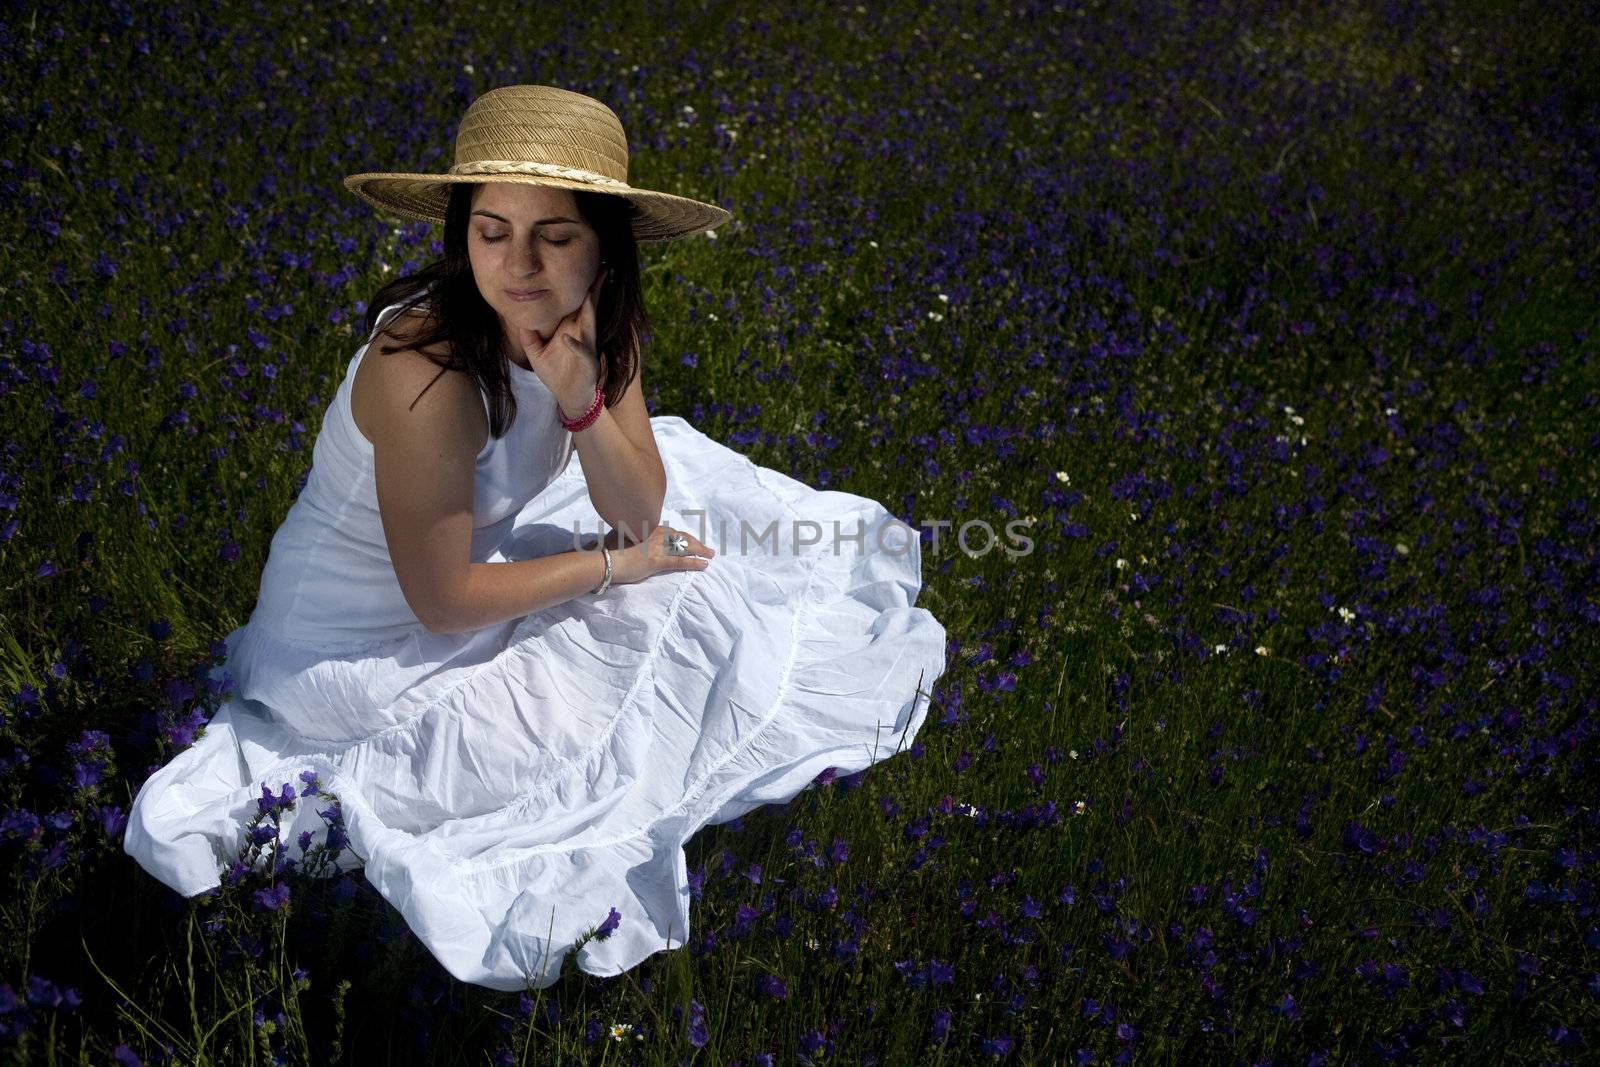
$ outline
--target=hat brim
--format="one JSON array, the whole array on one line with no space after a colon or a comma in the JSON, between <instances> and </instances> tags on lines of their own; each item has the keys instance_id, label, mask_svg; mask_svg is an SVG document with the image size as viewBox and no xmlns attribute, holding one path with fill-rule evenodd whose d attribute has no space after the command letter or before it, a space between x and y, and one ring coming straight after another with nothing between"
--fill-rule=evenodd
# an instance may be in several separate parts
<instances>
[{"instance_id":1,"label":"hat brim","mask_svg":"<svg viewBox=\"0 0 1600 1067\"><path fill-rule=\"evenodd\" d=\"M632 227L637 241L663 241L695 235L712 229L732 219L730 211L686 197L651 190L602 188L578 180L538 175L505 174L496 176L389 173L360 173L343 178L343 185L379 210L420 221L443 225L450 185L490 181L547 186L604 193L629 201L632 206Z\"/></svg>"}]
</instances>

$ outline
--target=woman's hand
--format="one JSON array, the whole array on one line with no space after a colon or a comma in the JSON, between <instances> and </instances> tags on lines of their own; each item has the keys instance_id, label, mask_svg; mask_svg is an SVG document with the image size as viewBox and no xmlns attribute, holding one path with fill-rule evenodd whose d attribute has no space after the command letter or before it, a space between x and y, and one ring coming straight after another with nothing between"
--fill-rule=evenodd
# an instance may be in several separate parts
<instances>
[{"instance_id":1,"label":"woman's hand","mask_svg":"<svg viewBox=\"0 0 1600 1067\"><path fill-rule=\"evenodd\" d=\"M559 321L549 338L541 338L537 330L517 325L519 340L534 372L557 399L563 413L569 419L579 418L592 406L599 376L599 360L596 348L595 312L599 292L608 271L601 268L578 308Z\"/></svg>"},{"instance_id":2,"label":"woman's hand","mask_svg":"<svg viewBox=\"0 0 1600 1067\"><path fill-rule=\"evenodd\" d=\"M636 583L659 572L681 570L705 570L716 552L685 531L672 529L664 524L654 526L642 543L623 538L621 529L613 530L603 539L612 552L612 585ZM666 549L666 538L670 533L680 536L687 542L685 555L669 554Z\"/></svg>"}]
</instances>

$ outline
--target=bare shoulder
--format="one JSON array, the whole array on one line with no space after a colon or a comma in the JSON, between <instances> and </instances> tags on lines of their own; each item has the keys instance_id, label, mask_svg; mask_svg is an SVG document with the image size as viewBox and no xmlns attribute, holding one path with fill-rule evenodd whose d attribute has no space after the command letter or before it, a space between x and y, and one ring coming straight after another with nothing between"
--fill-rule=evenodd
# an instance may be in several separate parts
<instances>
[{"instance_id":1,"label":"bare shoulder","mask_svg":"<svg viewBox=\"0 0 1600 1067\"><path fill-rule=\"evenodd\" d=\"M476 382L470 374L439 366L428 354L447 360L451 350L446 342L421 350L410 345L426 326L426 313L411 313L394 319L374 337L357 367L351 387L351 412L359 431L377 447L384 437L417 435L458 449L476 440L470 451L475 455L487 439L488 427ZM385 347L398 344L404 347L385 353Z\"/></svg>"}]
</instances>

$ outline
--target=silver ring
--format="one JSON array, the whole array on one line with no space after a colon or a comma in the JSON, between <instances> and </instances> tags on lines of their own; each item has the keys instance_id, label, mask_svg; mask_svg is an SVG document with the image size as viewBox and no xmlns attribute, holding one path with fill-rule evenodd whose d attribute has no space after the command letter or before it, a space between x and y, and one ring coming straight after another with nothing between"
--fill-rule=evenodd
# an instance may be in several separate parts
<instances>
[{"instance_id":1,"label":"silver ring","mask_svg":"<svg viewBox=\"0 0 1600 1067\"><path fill-rule=\"evenodd\" d=\"M687 539L676 533L668 533L665 539L667 553L671 555L687 555Z\"/></svg>"}]
</instances>

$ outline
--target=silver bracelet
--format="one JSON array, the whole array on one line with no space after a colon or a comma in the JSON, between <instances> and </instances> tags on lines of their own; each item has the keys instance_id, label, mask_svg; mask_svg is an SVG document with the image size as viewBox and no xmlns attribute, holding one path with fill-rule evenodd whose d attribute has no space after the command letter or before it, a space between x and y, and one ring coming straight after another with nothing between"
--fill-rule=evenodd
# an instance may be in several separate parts
<instances>
[{"instance_id":1,"label":"silver bracelet","mask_svg":"<svg viewBox=\"0 0 1600 1067\"><path fill-rule=\"evenodd\" d=\"M604 580L600 586L594 591L594 595L599 595L605 593L608 589L612 579L612 561L609 548L602 543L600 546L604 556L606 567Z\"/></svg>"}]
</instances>

